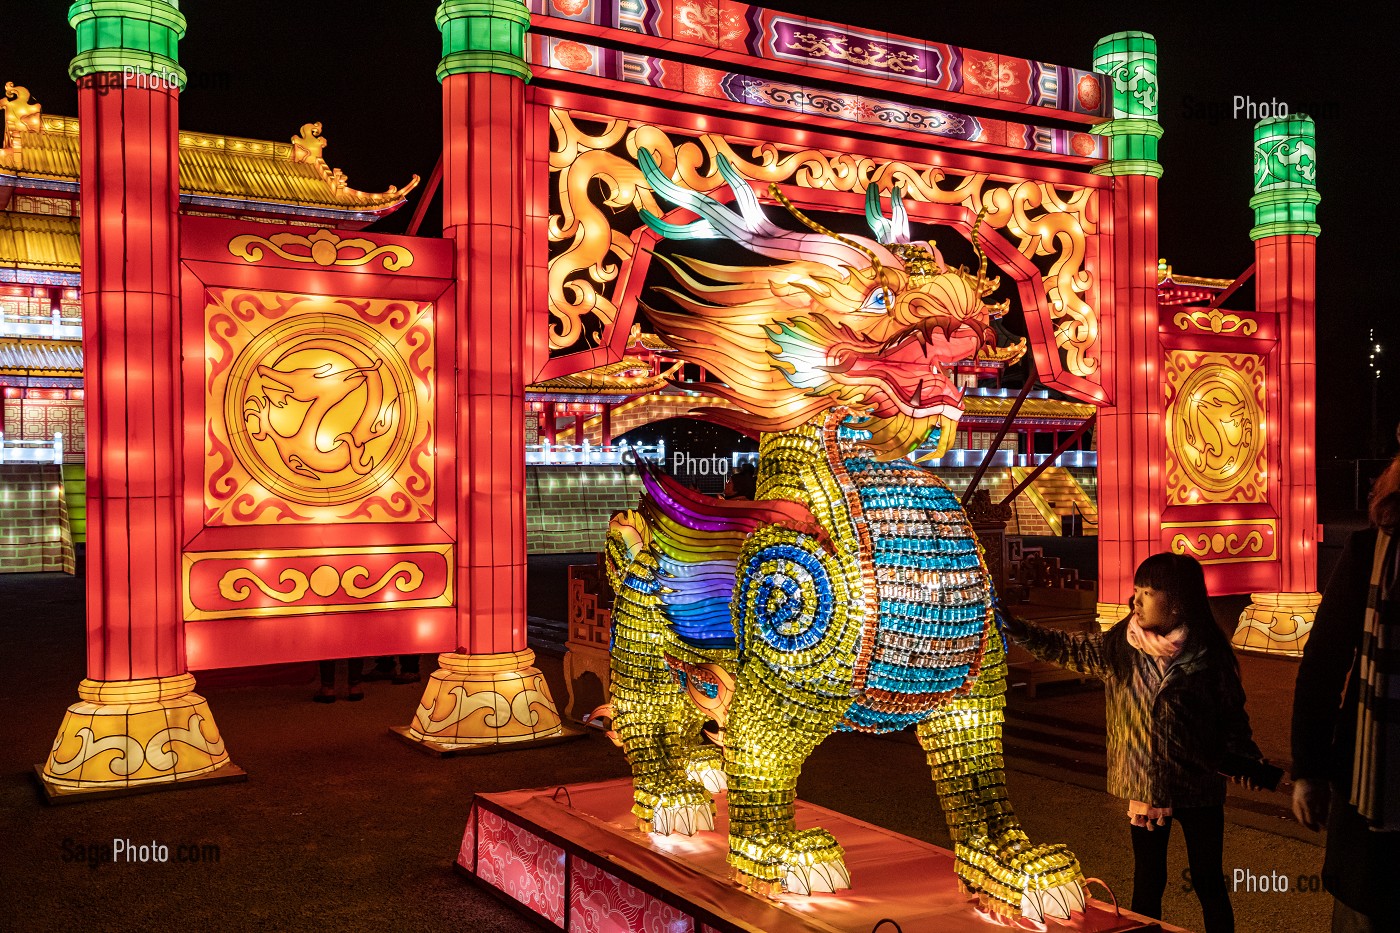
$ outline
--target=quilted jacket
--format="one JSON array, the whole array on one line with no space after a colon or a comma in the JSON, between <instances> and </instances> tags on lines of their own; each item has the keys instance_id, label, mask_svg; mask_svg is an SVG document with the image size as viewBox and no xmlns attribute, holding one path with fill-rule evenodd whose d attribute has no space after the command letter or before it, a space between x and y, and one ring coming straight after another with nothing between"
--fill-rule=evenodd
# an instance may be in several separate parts
<instances>
[{"instance_id":1,"label":"quilted jacket","mask_svg":"<svg viewBox=\"0 0 1400 933\"><path fill-rule=\"evenodd\" d=\"M1007 632L1037 658L1104 680L1106 693L1107 792L1124 799L1141 801L1151 806L1181 808L1223 805L1226 782L1218 770L1225 752L1256 759L1263 757L1253 740L1238 672L1226 659L1214 660L1190 639L1163 673L1155 660L1134 649L1127 641L1127 619L1102 634L1077 634L1050 629L1022 620L1008 619Z\"/></svg>"}]
</instances>

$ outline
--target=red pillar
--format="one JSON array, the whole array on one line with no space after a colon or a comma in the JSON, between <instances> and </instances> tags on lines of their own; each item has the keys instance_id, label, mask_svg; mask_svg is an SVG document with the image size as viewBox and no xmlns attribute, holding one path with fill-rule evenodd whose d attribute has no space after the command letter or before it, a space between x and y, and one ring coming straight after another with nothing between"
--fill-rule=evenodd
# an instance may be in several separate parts
<instances>
[{"instance_id":1,"label":"red pillar","mask_svg":"<svg viewBox=\"0 0 1400 933\"><path fill-rule=\"evenodd\" d=\"M458 354L457 382L458 516L459 642L471 654L493 654L525 650L525 591L524 432L526 375L524 351L525 83L514 76L489 73L450 74L443 82L444 172L444 235L456 241Z\"/></svg>"},{"instance_id":2,"label":"red pillar","mask_svg":"<svg viewBox=\"0 0 1400 933\"><path fill-rule=\"evenodd\" d=\"M179 576L179 451L180 349L178 315L178 90L125 88L119 75L100 73L79 80L85 410L87 422L88 569L87 574L88 677L96 682L171 676L185 672Z\"/></svg>"},{"instance_id":3,"label":"red pillar","mask_svg":"<svg viewBox=\"0 0 1400 933\"><path fill-rule=\"evenodd\" d=\"M600 421L600 446L605 447L609 446L613 443L611 421L612 405L604 403Z\"/></svg>"},{"instance_id":4,"label":"red pillar","mask_svg":"<svg viewBox=\"0 0 1400 933\"><path fill-rule=\"evenodd\" d=\"M551 445L557 444L557 418L556 403L552 402L546 402L542 414L544 429L544 435L547 442Z\"/></svg>"},{"instance_id":5,"label":"red pillar","mask_svg":"<svg viewBox=\"0 0 1400 933\"><path fill-rule=\"evenodd\" d=\"M1296 235L1268 237L1255 242L1257 290L1256 309L1262 313L1276 313L1279 324L1277 424L1282 438L1279 480L1279 543L1281 558L1280 593L1306 594L1317 591L1317 522L1315 444L1315 236Z\"/></svg>"},{"instance_id":6,"label":"red pillar","mask_svg":"<svg viewBox=\"0 0 1400 933\"><path fill-rule=\"evenodd\" d=\"M442 0L436 15L445 53L437 72L442 83L444 235L455 242L456 399L457 541L456 547L458 651L439 655L439 669L431 676L407 737L441 749L526 742L560 736L561 721L527 643L525 594L526 552L524 431L527 367L525 326L526 122L524 35L530 16L521 0Z\"/></svg>"},{"instance_id":7,"label":"red pillar","mask_svg":"<svg viewBox=\"0 0 1400 933\"><path fill-rule=\"evenodd\" d=\"M1165 453L1161 416L1160 350L1158 338L1157 275L1157 178L1150 175L1116 175L1108 214L1113 252L1111 261L1112 321L1102 330L1105 335L1103 362L1104 385L1111 387L1113 404L1100 410L1097 420L1099 468L1099 623L1110 624L1126 614L1136 568L1143 559L1160 550L1163 487L1161 467Z\"/></svg>"},{"instance_id":8,"label":"red pillar","mask_svg":"<svg viewBox=\"0 0 1400 933\"><path fill-rule=\"evenodd\" d=\"M1315 369L1315 242L1321 230L1316 222L1317 189L1314 121L1304 113L1262 120L1254 128L1254 165L1255 193L1250 202L1256 218L1250 234L1255 246L1256 312L1275 316L1279 336L1269 370L1272 387L1265 430L1271 459L1270 498L1278 517L1279 592L1253 593L1232 640L1240 648L1272 653L1300 654L1305 646L1321 599L1317 589L1317 521L1315 443L1316 374Z\"/></svg>"},{"instance_id":9,"label":"red pillar","mask_svg":"<svg viewBox=\"0 0 1400 933\"><path fill-rule=\"evenodd\" d=\"M164 786L224 769L234 772L206 702L196 694L186 668L180 574L181 405L179 294L178 102L184 74L173 58L120 44L136 35L173 56L186 22L172 4L141 5L94 1L69 10L80 52L69 67L79 86L81 235L87 482L87 677L78 687L83 701L69 708L42 776L50 795Z\"/></svg>"},{"instance_id":10,"label":"red pillar","mask_svg":"<svg viewBox=\"0 0 1400 933\"><path fill-rule=\"evenodd\" d=\"M1094 129L1108 140L1110 160L1093 170L1114 180L1100 205L1101 231L1107 243L1101 274L1102 383L1112 402L1099 410L1097 423L1099 460L1099 622L1106 627L1126 615L1136 565L1159 548L1163 500L1162 464L1165 442L1162 432L1157 289L1158 245L1158 180L1163 170L1156 157L1162 129L1158 121L1157 44L1150 34L1129 30L1101 38L1094 48L1094 70L1106 76L1106 89L1111 96L1110 120Z\"/></svg>"}]
</instances>

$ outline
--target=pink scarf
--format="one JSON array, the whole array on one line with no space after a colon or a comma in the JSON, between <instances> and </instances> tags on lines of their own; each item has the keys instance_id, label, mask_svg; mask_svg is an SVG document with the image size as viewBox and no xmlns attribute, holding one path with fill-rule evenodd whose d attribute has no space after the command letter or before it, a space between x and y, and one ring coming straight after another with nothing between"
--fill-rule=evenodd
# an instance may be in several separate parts
<instances>
[{"instance_id":1,"label":"pink scarf","mask_svg":"<svg viewBox=\"0 0 1400 933\"><path fill-rule=\"evenodd\" d=\"M1176 629L1165 635L1147 632L1141 629L1135 614L1129 621L1127 631L1127 639L1135 649L1155 659L1163 672L1180 652L1187 637L1187 629L1185 625L1178 625Z\"/></svg>"}]
</instances>

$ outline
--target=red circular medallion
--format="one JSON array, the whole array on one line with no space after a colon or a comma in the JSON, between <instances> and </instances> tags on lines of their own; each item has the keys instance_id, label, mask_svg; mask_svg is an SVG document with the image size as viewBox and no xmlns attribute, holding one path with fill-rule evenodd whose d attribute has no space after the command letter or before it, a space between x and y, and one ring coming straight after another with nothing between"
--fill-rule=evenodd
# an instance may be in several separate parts
<instances>
[{"instance_id":1,"label":"red circular medallion","mask_svg":"<svg viewBox=\"0 0 1400 933\"><path fill-rule=\"evenodd\" d=\"M1080 79L1077 85L1077 99L1082 108L1089 111L1097 111L1101 102L1101 86L1097 77L1093 75L1085 74Z\"/></svg>"}]
</instances>

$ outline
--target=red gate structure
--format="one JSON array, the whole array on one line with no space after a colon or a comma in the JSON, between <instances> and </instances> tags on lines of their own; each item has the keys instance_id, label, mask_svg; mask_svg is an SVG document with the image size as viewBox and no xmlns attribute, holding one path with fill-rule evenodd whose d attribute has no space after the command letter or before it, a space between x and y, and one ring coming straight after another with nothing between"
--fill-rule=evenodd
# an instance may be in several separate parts
<instances>
[{"instance_id":1,"label":"red gate structure","mask_svg":"<svg viewBox=\"0 0 1400 933\"><path fill-rule=\"evenodd\" d=\"M655 241L640 212L664 214L637 164L643 147L685 188L721 191L720 154L765 198L772 182L804 210L862 213L868 187L901 188L911 218L966 240L982 212L981 246L1017 294L1041 383L1098 407L1100 619L1120 617L1138 561L1166 547L1202 558L1214 593L1255 592L1237 639L1241 647L1296 651L1316 605L1314 471L1312 462L1314 177L1310 120L1265 121L1256 142L1256 308L1158 306L1156 42L1146 33L1115 33L1095 46L1092 71L855 29L724 0L512 0L442 0L443 237L406 237L178 216L176 142L184 18L173 3L91 0L73 7L81 117L83 267L89 472L88 671L43 772L52 794L167 785L233 767L207 704L194 692L191 669L370 654L443 651L406 735L438 749L537 741L559 735L561 722L525 642L524 386L622 358Z\"/></svg>"}]
</instances>

